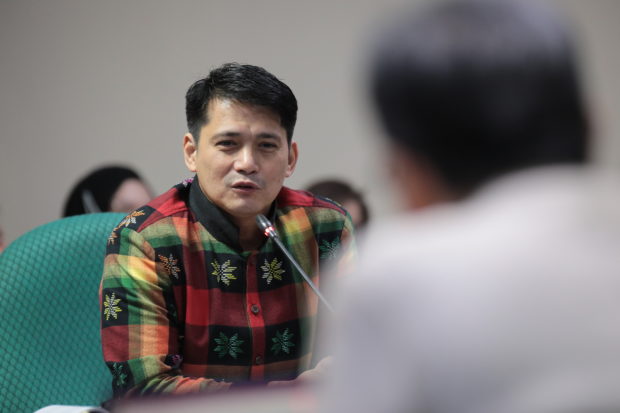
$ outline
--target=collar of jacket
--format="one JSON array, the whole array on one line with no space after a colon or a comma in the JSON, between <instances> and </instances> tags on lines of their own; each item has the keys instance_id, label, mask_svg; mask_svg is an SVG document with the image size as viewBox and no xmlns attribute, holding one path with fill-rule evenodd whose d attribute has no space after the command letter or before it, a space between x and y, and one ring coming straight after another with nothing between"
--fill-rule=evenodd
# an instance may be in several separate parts
<instances>
[{"instance_id":1,"label":"collar of jacket","mask_svg":"<svg viewBox=\"0 0 620 413\"><path fill-rule=\"evenodd\" d=\"M210 233L219 241L224 243L239 253L243 252L239 240L239 229L232 221L229 215L222 210L206 197L199 185L197 176L195 176L189 188L189 208L198 220L206 229ZM276 202L274 201L267 216L275 226L276 208Z\"/></svg>"}]
</instances>

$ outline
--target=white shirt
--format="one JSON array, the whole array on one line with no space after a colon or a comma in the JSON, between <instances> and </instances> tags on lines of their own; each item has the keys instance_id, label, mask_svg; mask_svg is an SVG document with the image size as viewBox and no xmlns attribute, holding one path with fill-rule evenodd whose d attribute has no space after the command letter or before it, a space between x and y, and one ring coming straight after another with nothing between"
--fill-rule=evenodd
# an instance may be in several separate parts
<instances>
[{"instance_id":1,"label":"white shirt","mask_svg":"<svg viewBox=\"0 0 620 413\"><path fill-rule=\"evenodd\" d=\"M529 413L575 413L620 412L620 181L595 171L570 167L537 168L506 176L486 185L466 201L429 208L370 229L360 251L360 269L340 292L340 305L332 337L336 337L335 372L327 388L326 410L336 412Z\"/></svg>"}]
</instances>

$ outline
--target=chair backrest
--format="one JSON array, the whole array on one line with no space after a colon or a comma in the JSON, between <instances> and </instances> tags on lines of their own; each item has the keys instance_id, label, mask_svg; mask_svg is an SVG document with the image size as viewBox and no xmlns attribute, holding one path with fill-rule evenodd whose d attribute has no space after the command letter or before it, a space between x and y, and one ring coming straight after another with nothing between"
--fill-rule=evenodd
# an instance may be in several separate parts
<instances>
[{"instance_id":1,"label":"chair backrest","mask_svg":"<svg viewBox=\"0 0 620 413\"><path fill-rule=\"evenodd\" d=\"M100 342L98 292L108 236L125 215L121 213L98 213L64 218L38 227L21 236L8 246L0 256L0 412L30 412L50 404L79 405L97 405L111 397L111 377L103 361Z\"/></svg>"}]
</instances>

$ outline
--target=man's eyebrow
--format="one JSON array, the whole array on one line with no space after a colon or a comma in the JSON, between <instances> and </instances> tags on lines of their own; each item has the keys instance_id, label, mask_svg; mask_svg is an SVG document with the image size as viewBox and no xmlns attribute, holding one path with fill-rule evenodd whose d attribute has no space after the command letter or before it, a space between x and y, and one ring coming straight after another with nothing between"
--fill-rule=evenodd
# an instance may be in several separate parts
<instances>
[{"instance_id":1,"label":"man's eyebrow","mask_svg":"<svg viewBox=\"0 0 620 413\"><path fill-rule=\"evenodd\" d=\"M215 134L211 136L210 140L215 140L221 138L234 138L242 136L242 132L232 131L223 131ZM281 136L277 133L265 132L261 132L256 135L256 139L267 139L280 140Z\"/></svg>"},{"instance_id":2,"label":"man's eyebrow","mask_svg":"<svg viewBox=\"0 0 620 413\"><path fill-rule=\"evenodd\" d=\"M280 135L268 132L262 132L257 135L257 138L262 139L274 139L278 140L280 139Z\"/></svg>"},{"instance_id":3,"label":"man's eyebrow","mask_svg":"<svg viewBox=\"0 0 620 413\"><path fill-rule=\"evenodd\" d=\"M233 131L222 131L224 132L219 132L211 136L211 139L224 138L229 137L227 138L237 137L241 135L241 133Z\"/></svg>"}]
</instances>

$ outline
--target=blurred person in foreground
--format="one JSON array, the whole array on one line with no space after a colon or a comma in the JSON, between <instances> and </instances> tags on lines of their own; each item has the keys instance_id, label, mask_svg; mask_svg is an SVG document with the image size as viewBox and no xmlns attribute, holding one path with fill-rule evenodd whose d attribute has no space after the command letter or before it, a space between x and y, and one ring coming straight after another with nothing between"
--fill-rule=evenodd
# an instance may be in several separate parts
<instances>
[{"instance_id":1,"label":"blurred person in foreground","mask_svg":"<svg viewBox=\"0 0 620 413\"><path fill-rule=\"evenodd\" d=\"M390 142L392 177L409 212L367 234L367 243L361 250L360 272L348 279L334 332L339 337L327 411L470 413L587 413L620 411L620 231L618 182L586 163L589 139L586 112L578 81L574 53L564 21L538 1L435 1L402 16L382 32L372 52L372 93Z\"/></svg>"},{"instance_id":2,"label":"blurred person in foreground","mask_svg":"<svg viewBox=\"0 0 620 413\"><path fill-rule=\"evenodd\" d=\"M351 185L344 181L339 179L325 179L314 182L305 189L318 197L324 197L337 202L349 213L353 222L356 232L358 232L366 227L370 218L368 206L362 194L354 189Z\"/></svg>"},{"instance_id":3,"label":"blurred person in foreground","mask_svg":"<svg viewBox=\"0 0 620 413\"><path fill-rule=\"evenodd\" d=\"M110 237L102 282L101 301L103 355L112 375L112 384L116 397L123 396L224 391L239 384L297 382L316 378L328 363L314 351L318 319L325 311L314 294L284 255L256 224L256 214L264 214L271 220L285 245L315 283L325 284L325 267L343 263L350 259L354 247L350 216L337 204L283 186L284 180L293 173L298 157L297 144L292 139L297 113L297 100L288 86L261 67L231 63L212 70L207 77L194 83L185 94L188 131L182 140L185 165L194 175L132 213L119 224Z\"/></svg>"},{"instance_id":4,"label":"blurred person in foreground","mask_svg":"<svg viewBox=\"0 0 620 413\"><path fill-rule=\"evenodd\" d=\"M80 180L71 190L64 206L63 217L100 212L129 212L147 203L153 196L151 190L137 172L130 168L122 166L105 166L94 170Z\"/></svg>"}]
</instances>

